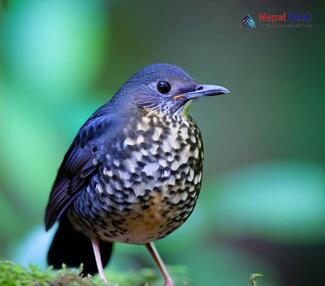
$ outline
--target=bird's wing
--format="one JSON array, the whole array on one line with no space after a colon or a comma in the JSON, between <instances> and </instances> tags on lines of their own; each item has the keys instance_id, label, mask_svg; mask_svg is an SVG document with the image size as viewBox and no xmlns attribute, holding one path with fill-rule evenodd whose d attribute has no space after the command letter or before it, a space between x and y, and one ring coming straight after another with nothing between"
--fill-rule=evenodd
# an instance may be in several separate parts
<instances>
[{"instance_id":1,"label":"bird's wing","mask_svg":"<svg viewBox=\"0 0 325 286\"><path fill-rule=\"evenodd\" d=\"M94 115L90 117L86 123L82 126L66 154L60 167L51 192L46 210L45 219L46 230L50 229L56 221L72 202L79 193L84 189L99 166L96 159L98 150L101 142L99 138L110 129L111 118L99 110Z\"/></svg>"}]
</instances>

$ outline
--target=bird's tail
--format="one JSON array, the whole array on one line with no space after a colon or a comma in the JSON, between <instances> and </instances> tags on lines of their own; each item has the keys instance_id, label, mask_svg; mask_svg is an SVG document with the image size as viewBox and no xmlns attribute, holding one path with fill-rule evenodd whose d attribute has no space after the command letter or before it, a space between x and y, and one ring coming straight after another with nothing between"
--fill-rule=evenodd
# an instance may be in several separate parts
<instances>
[{"instance_id":1,"label":"bird's tail","mask_svg":"<svg viewBox=\"0 0 325 286\"><path fill-rule=\"evenodd\" d=\"M63 263L69 267L79 267L83 263L83 268L82 275L93 274L98 273L95 258L90 239L80 232L76 231L71 224L66 216L63 216L60 220L58 229L56 233L49 249L47 258L48 264L53 266L56 270L62 268ZM100 250L102 262L104 267L106 266L111 256L112 250L112 243L110 242L100 241Z\"/></svg>"}]
</instances>

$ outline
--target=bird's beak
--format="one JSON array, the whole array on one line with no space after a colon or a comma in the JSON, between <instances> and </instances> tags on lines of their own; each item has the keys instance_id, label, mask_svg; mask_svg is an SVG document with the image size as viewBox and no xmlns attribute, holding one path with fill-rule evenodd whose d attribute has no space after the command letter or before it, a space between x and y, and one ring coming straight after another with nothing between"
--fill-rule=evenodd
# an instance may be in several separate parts
<instances>
[{"instance_id":1,"label":"bird's beak","mask_svg":"<svg viewBox=\"0 0 325 286\"><path fill-rule=\"evenodd\" d=\"M188 100L199 97L208 96L213 96L230 93L231 92L227 89L221 86L213 85L208 85L202 84L204 85L198 85L196 89L196 90L182 94L174 96L173 98L176 99L184 99Z\"/></svg>"},{"instance_id":2,"label":"bird's beak","mask_svg":"<svg viewBox=\"0 0 325 286\"><path fill-rule=\"evenodd\" d=\"M186 93L186 98L189 99L205 96L213 96L230 93L231 92L227 89L221 86L213 85L198 85L197 89L194 91Z\"/></svg>"}]
</instances>

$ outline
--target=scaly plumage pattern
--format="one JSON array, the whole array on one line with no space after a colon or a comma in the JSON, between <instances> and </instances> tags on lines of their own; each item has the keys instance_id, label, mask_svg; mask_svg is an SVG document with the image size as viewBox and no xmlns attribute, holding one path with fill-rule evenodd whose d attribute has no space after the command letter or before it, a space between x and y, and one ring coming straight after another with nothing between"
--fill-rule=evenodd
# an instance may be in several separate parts
<instances>
[{"instance_id":1,"label":"scaly plumage pattern","mask_svg":"<svg viewBox=\"0 0 325 286\"><path fill-rule=\"evenodd\" d=\"M100 166L97 173L93 176L85 190L74 202L70 213L74 226L89 236L104 240L143 244L159 239L176 229L187 219L193 209L199 193L202 176L203 146L200 132L193 120L181 113L176 116L171 116L158 112L144 111L140 115L132 118L115 138L102 150L97 150L98 154L95 162Z\"/></svg>"}]
</instances>

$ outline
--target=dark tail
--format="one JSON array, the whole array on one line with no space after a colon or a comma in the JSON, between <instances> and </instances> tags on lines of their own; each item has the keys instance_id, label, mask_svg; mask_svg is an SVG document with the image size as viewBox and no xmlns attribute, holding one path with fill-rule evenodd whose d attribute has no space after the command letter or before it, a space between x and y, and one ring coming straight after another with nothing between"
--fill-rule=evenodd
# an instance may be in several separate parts
<instances>
[{"instance_id":1,"label":"dark tail","mask_svg":"<svg viewBox=\"0 0 325 286\"><path fill-rule=\"evenodd\" d=\"M54 237L47 256L48 264L53 266L56 270L62 268L63 263L69 267L80 267L81 263L84 265L82 275L93 274L98 273L95 258L90 239L81 233L75 230L68 220L68 218L64 216L59 223L59 227ZM108 242L100 241L100 249L103 266L106 266L111 256L112 250L112 243Z\"/></svg>"}]
</instances>

